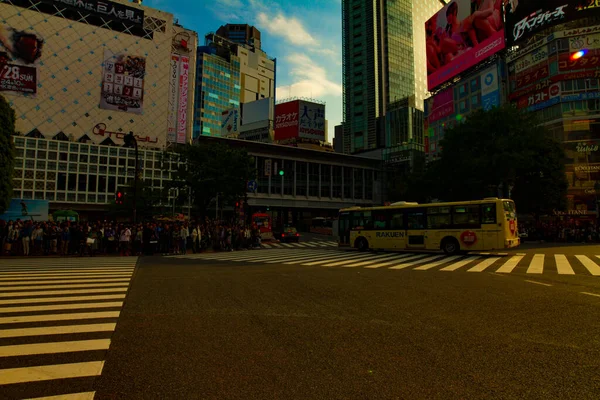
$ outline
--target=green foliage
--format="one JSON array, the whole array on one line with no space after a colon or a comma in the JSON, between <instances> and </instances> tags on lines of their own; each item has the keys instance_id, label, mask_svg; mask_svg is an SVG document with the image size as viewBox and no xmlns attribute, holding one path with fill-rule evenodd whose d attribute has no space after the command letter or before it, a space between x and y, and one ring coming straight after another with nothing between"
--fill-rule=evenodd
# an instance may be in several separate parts
<instances>
[{"instance_id":1,"label":"green foliage","mask_svg":"<svg viewBox=\"0 0 600 400\"><path fill-rule=\"evenodd\" d=\"M137 196L134 196L134 181L132 178L126 186L117 188L124 192L125 197L123 203L118 206L113 198L109 207L109 215L115 217L128 218L132 218L133 214L134 197L137 197L135 203L136 205L137 221L142 221L150 219L159 211L156 207L160 205L161 199L163 196L165 204L167 197L151 189L151 184L144 180L139 180L137 184Z\"/></svg>"},{"instance_id":2,"label":"green foliage","mask_svg":"<svg viewBox=\"0 0 600 400\"><path fill-rule=\"evenodd\" d=\"M233 148L223 144L203 143L197 145L189 145L180 150L180 164L173 178L172 187L191 187L193 202L199 212L204 213L218 193L220 204L232 204L237 200L245 196L247 182L256 177L255 164L254 159L245 150Z\"/></svg>"},{"instance_id":3,"label":"green foliage","mask_svg":"<svg viewBox=\"0 0 600 400\"><path fill-rule=\"evenodd\" d=\"M15 134L15 115L14 111L4 97L0 95L0 214L5 212L10 202L12 195L13 178L14 174L15 155L14 144L11 137Z\"/></svg>"},{"instance_id":4,"label":"green foliage","mask_svg":"<svg viewBox=\"0 0 600 400\"><path fill-rule=\"evenodd\" d=\"M490 196L497 196L499 187L503 198L507 197L512 186L511 196L515 201L520 213L546 214L555 209L565 208L566 200L567 183L564 166L565 153L560 144L552 139L544 127L540 126L533 114L508 105L488 111L479 110L470 115L467 121L446 131L444 139L440 143L442 150L441 158L429 165L424 182L432 187L425 189L429 196L448 201L478 199Z\"/></svg>"}]
</instances>

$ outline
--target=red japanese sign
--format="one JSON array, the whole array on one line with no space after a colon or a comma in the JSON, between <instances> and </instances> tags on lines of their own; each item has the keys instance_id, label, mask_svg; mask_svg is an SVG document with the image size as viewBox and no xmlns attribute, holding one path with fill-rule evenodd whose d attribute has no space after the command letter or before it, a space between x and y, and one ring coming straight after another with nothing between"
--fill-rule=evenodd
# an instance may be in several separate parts
<instances>
[{"instance_id":1,"label":"red japanese sign","mask_svg":"<svg viewBox=\"0 0 600 400\"><path fill-rule=\"evenodd\" d=\"M281 140L293 138L297 138L299 134L299 100L287 102L275 105L275 122L274 126L275 130L274 136L276 140Z\"/></svg>"},{"instance_id":2,"label":"red japanese sign","mask_svg":"<svg viewBox=\"0 0 600 400\"><path fill-rule=\"evenodd\" d=\"M464 231L460 236L460 241L466 246L470 246L474 245L477 241L477 236L475 232L471 231Z\"/></svg>"},{"instance_id":3,"label":"red japanese sign","mask_svg":"<svg viewBox=\"0 0 600 400\"><path fill-rule=\"evenodd\" d=\"M530 94L530 95L519 98L517 102L517 108L524 108L533 106L537 104L542 103L555 97L559 96L561 92L560 87L560 83L556 83L541 90Z\"/></svg>"},{"instance_id":4,"label":"red japanese sign","mask_svg":"<svg viewBox=\"0 0 600 400\"><path fill-rule=\"evenodd\" d=\"M9 91L21 93L36 94L37 90L37 68L35 67L11 64L0 65L0 91Z\"/></svg>"},{"instance_id":5,"label":"red japanese sign","mask_svg":"<svg viewBox=\"0 0 600 400\"><path fill-rule=\"evenodd\" d=\"M513 79L516 81L515 90L529 85L541 79L543 79L549 76L549 70L548 66L544 66L534 70L529 70L521 74L519 74Z\"/></svg>"},{"instance_id":6,"label":"red japanese sign","mask_svg":"<svg viewBox=\"0 0 600 400\"><path fill-rule=\"evenodd\" d=\"M561 54L559 57L559 71L570 71L577 70L594 69L600 67L600 50L594 49L589 51L586 55L578 59L571 59L571 53Z\"/></svg>"}]
</instances>

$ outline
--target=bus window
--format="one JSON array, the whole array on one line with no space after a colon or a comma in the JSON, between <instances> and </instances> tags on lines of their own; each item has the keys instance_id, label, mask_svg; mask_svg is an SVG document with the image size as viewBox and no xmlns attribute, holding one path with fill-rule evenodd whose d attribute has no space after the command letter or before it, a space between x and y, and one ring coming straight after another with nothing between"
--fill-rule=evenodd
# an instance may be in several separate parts
<instances>
[{"instance_id":1,"label":"bus window","mask_svg":"<svg viewBox=\"0 0 600 400\"><path fill-rule=\"evenodd\" d=\"M482 213L482 223L485 224L495 224L496 222L496 205L494 204L483 204L482 207L483 212Z\"/></svg>"},{"instance_id":2,"label":"bus window","mask_svg":"<svg viewBox=\"0 0 600 400\"><path fill-rule=\"evenodd\" d=\"M507 219L512 218L516 218L516 211L514 202L510 201L504 201L503 204L504 209Z\"/></svg>"},{"instance_id":3,"label":"bus window","mask_svg":"<svg viewBox=\"0 0 600 400\"><path fill-rule=\"evenodd\" d=\"M416 230L425 229L425 216L424 212L414 211L411 211L407 212L407 217L408 229L411 230Z\"/></svg>"},{"instance_id":4,"label":"bus window","mask_svg":"<svg viewBox=\"0 0 600 400\"><path fill-rule=\"evenodd\" d=\"M380 211L373 211L373 229L378 230L383 230L387 229L387 224L388 216L386 212L382 210L378 210Z\"/></svg>"},{"instance_id":5,"label":"bus window","mask_svg":"<svg viewBox=\"0 0 600 400\"><path fill-rule=\"evenodd\" d=\"M468 205L466 206L457 206L453 207L453 223L454 227L465 228L475 228L479 229L481 227L480 218L480 205Z\"/></svg>"},{"instance_id":6,"label":"bus window","mask_svg":"<svg viewBox=\"0 0 600 400\"><path fill-rule=\"evenodd\" d=\"M428 229L443 229L451 227L451 216L449 207L431 207L427 209L427 223Z\"/></svg>"},{"instance_id":7,"label":"bus window","mask_svg":"<svg viewBox=\"0 0 600 400\"><path fill-rule=\"evenodd\" d=\"M397 211L392 214L390 221L390 229L393 230L404 230L404 215L401 211Z\"/></svg>"}]
</instances>

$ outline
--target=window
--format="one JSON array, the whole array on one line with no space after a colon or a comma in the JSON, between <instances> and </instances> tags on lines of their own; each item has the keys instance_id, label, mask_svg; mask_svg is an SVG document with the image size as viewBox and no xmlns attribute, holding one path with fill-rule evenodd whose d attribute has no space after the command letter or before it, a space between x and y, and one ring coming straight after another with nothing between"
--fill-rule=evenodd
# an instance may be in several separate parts
<instances>
[{"instance_id":1,"label":"window","mask_svg":"<svg viewBox=\"0 0 600 400\"><path fill-rule=\"evenodd\" d=\"M457 206L453 207L453 224L455 228L480 228L480 207L477 205L471 205L467 206Z\"/></svg>"},{"instance_id":2,"label":"window","mask_svg":"<svg viewBox=\"0 0 600 400\"><path fill-rule=\"evenodd\" d=\"M482 223L485 224L495 224L496 222L496 208L495 204L486 204L482 205Z\"/></svg>"},{"instance_id":3,"label":"window","mask_svg":"<svg viewBox=\"0 0 600 400\"><path fill-rule=\"evenodd\" d=\"M373 225L373 221L372 216L370 211L366 211L368 212L356 212L354 213L353 224L353 229L372 229Z\"/></svg>"},{"instance_id":4,"label":"window","mask_svg":"<svg viewBox=\"0 0 600 400\"><path fill-rule=\"evenodd\" d=\"M466 83L464 84L459 86L459 95L460 97L464 97L467 93L467 85Z\"/></svg>"},{"instance_id":5,"label":"window","mask_svg":"<svg viewBox=\"0 0 600 400\"><path fill-rule=\"evenodd\" d=\"M479 95L473 95L471 98L471 104L473 108L478 107L479 105Z\"/></svg>"},{"instance_id":6,"label":"window","mask_svg":"<svg viewBox=\"0 0 600 400\"><path fill-rule=\"evenodd\" d=\"M471 80L471 82L470 87L471 85L471 92L473 92L477 91L480 87L480 77Z\"/></svg>"},{"instance_id":7,"label":"window","mask_svg":"<svg viewBox=\"0 0 600 400\"><path fill-rule=\"evenodd\" d=\"M427 209L427 225L428 229L443 229L451 227L451 216L449 207L432 207Z\"/></svg>"},{"instance_id":8,"label":"window","mask_svg":"<svg viewBox=\"0 0 600 400\"><path fill-rule=\"evenodd\" d=\"M407 229L412 230L418 230L425 229L425 213L421 211L409 211L407 214Z\"/></svg>"},{"instance_id":9,"label":"window","mask_svg":"<svg viewBox=\"0 0 600 400\"><path fill-rule=\"evenodd\" d=\"M390 224L389 228L392 230L403 230L404 228L404 214L400 211L395 211L391 216L390 220Z\"/></svg>"},{"instance_id":10,"label":"window","mask_svg":"<svg viewBox=\"0 0 600 400\"><path fill-rule=\"evenodd\" d=\"M387 229L387 212L383 210L378 210L380 211L373 211L372 215L373 223L373 229L378 230L383 230Z\"/></svg>"}]
</instances>

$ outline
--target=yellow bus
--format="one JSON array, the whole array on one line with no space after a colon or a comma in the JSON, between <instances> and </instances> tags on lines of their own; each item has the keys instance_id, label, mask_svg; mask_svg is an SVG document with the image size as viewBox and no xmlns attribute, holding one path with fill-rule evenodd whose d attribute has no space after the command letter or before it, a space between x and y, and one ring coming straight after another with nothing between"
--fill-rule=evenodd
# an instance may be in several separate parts
<instances>
[{"instance_id":1,"label":"yellow bus","mask_svg":"<svg viewBox=\"0 0 600 400\"><path fill-rule=\"evenodd\" d=\"M338 228L339 245L357 248L363 252L369 249L380 250L442 250L447 254L455 254L466 251L487 251L519 247L520 241L518 234L516 211L514 202L508 199L486 198L482 200L458 202L423 204L404 202L393 203L389 206L364 208L354 207L340 210Z\"/></svg>"}]
</instances>

